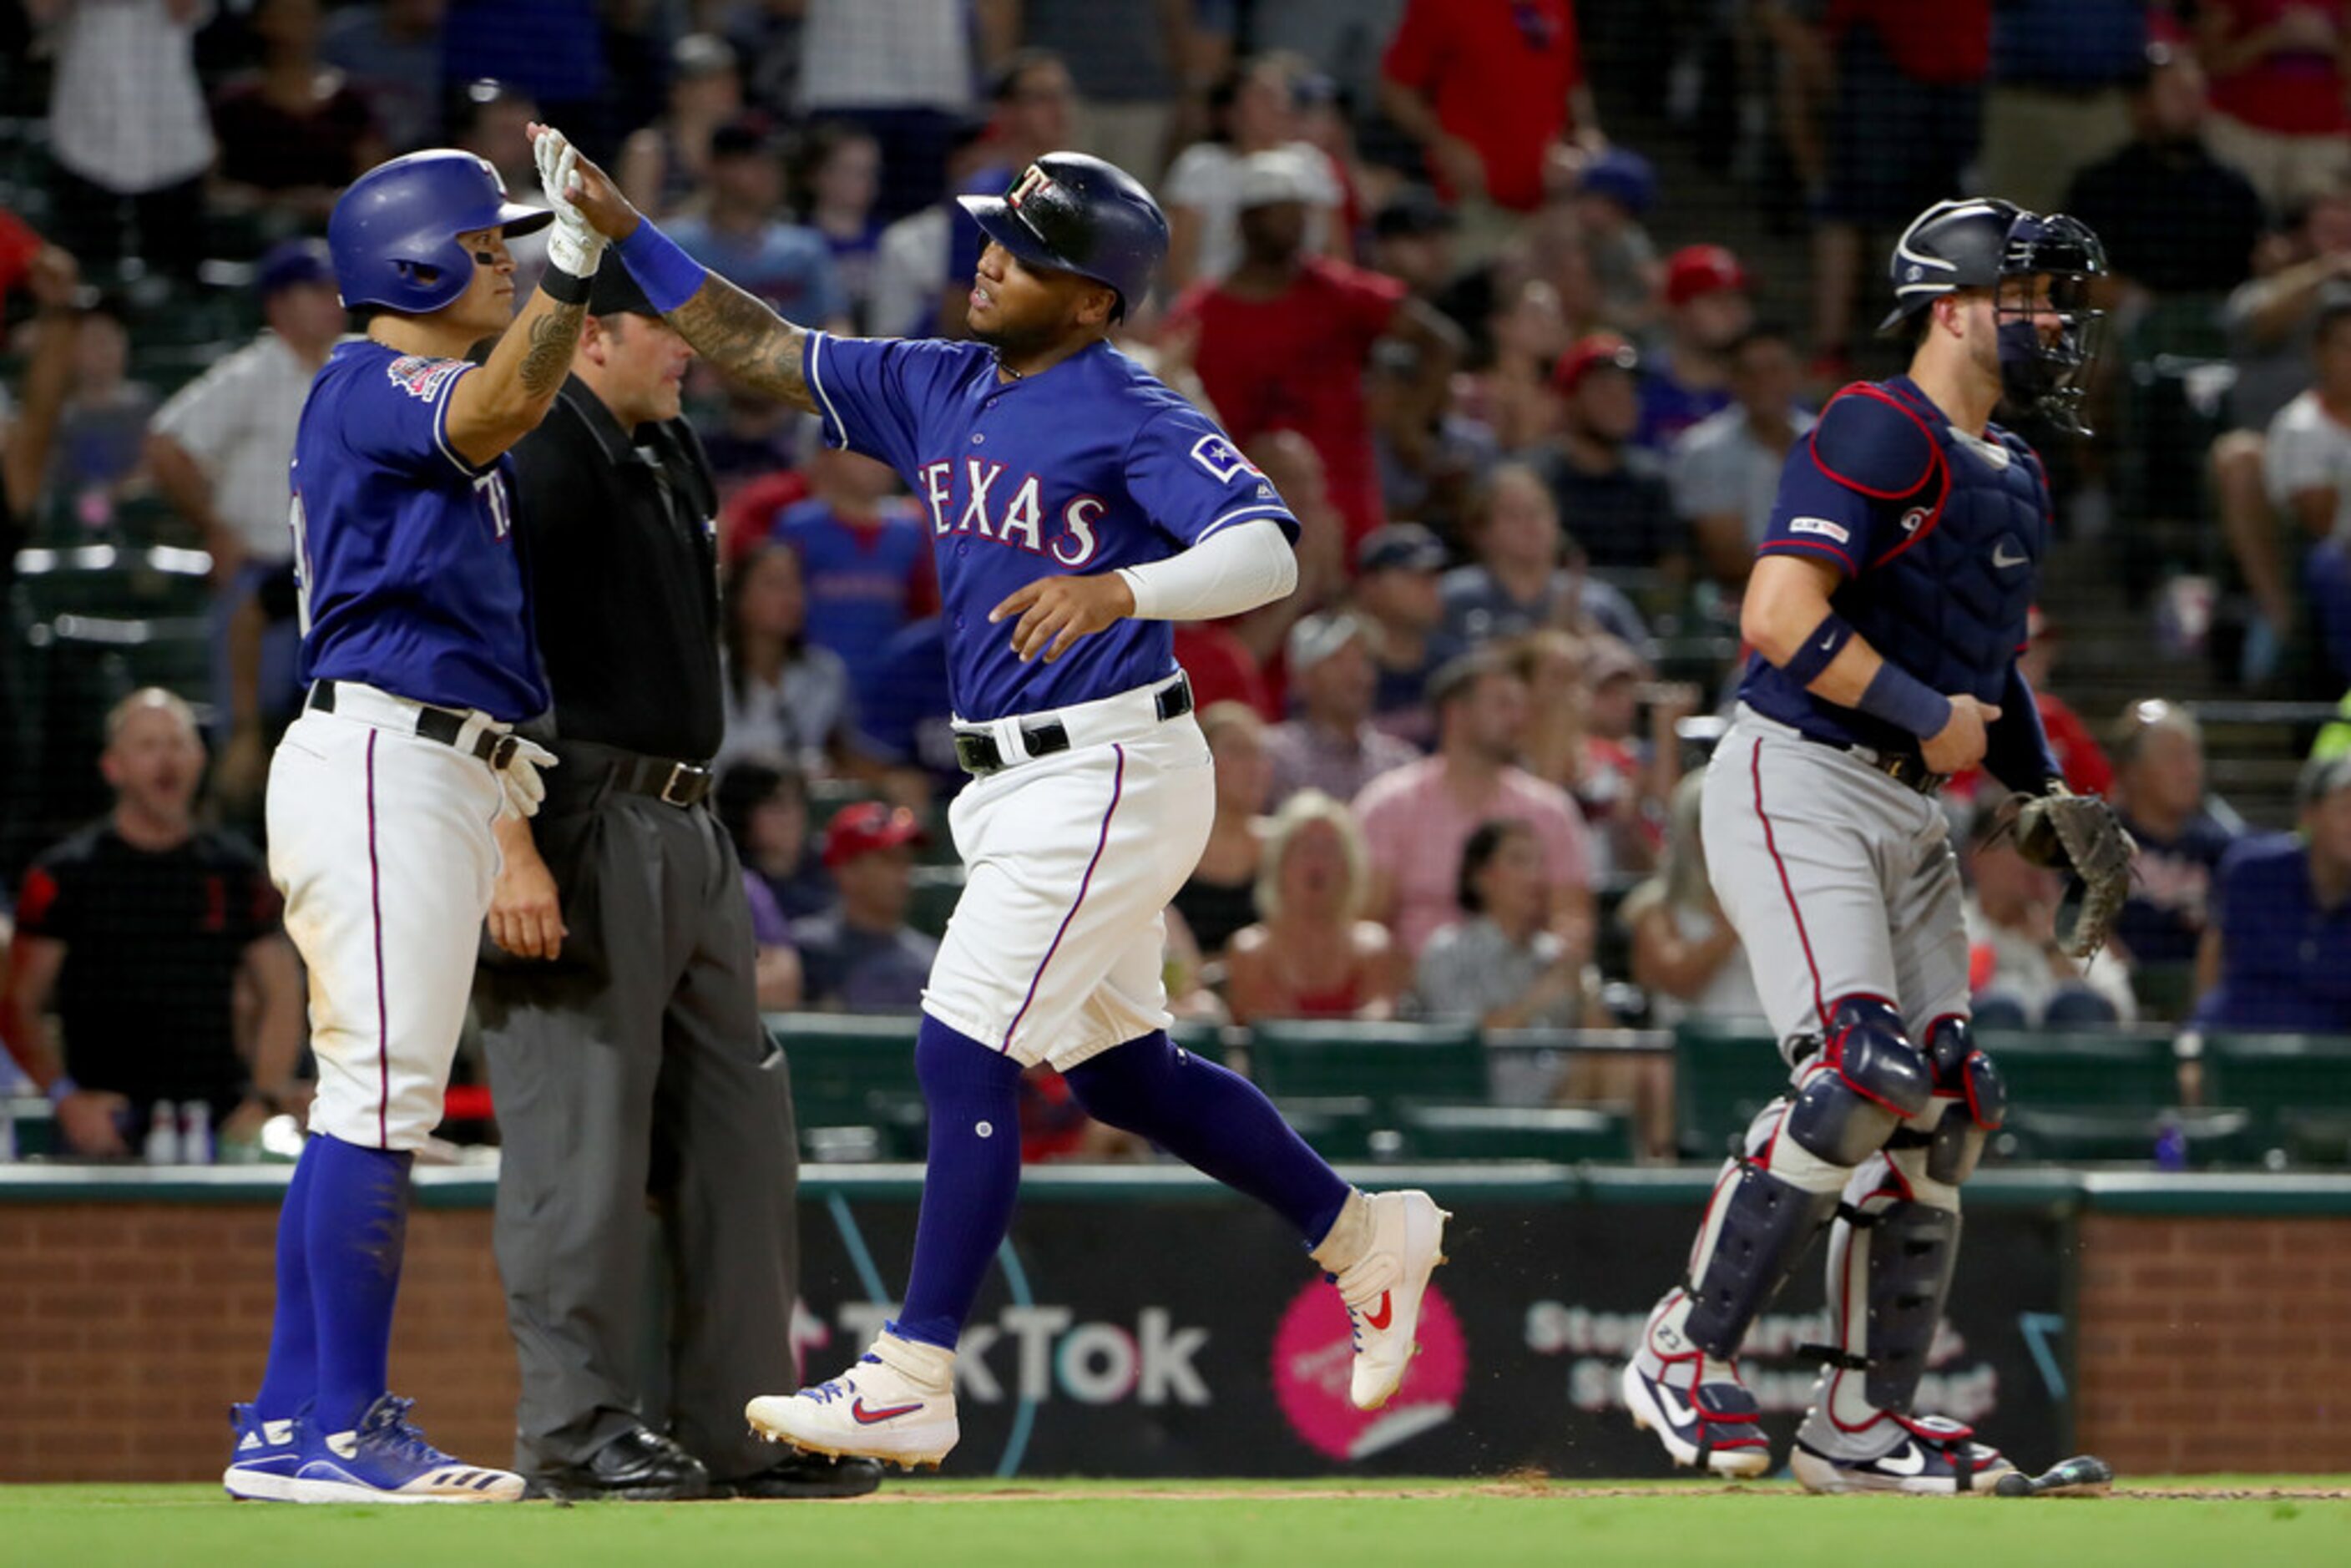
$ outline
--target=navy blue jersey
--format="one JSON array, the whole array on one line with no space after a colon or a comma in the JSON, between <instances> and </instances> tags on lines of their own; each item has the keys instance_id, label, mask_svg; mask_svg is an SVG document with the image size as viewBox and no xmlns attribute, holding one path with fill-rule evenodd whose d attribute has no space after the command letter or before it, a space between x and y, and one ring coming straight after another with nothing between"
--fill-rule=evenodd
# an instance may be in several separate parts
<instances>
[{"instance_id":1,"label":"navy blue jersey","mask_svg":"<svg viewBox=\"0 0 2351 1568\"><path fill-rule=\"evenodd\" d=\"M2034 770L2046 751L2035 714L2011 714L2015 656L2026 641L2026 620L2050 535L2050 501L2041 462L2023 440L1994 424L1980 439L1958 429L1907 376L1882 383L1855 383L1833 399L1815 427L1789 454L1761 555L1794 554L1832 565L1841 576L1831 604L1879 654L1939 693L1972 695L2032 729L2019 740ZM1821 738L1896 751L1917 751L1918 738L1873 717L1822 699L1758 654L1749 662L1740 696L1761 712ZM2001 774L2016 789L2035 784Z\"/></svg>"},{"instance_id":2,"label":"navy blue jersey","mask_svg":"<svg viewBox=\"0 0 2351 1568\"><path fill-rule=\"evenodd\" d=\"M421 702L454 708L476 708L508 723L535 716L549 705L511 526L511 462L504 455L484 467L468 463L448 442L445 426L452 390L475 367L464 361L407 356L371 340L340 343L314 381L299 421L292 470L294 529L303 632L300 677L356 681Z\"/></svg>"},{"instance_id":3,"label":"navy blue jersey","mask_svg":"<svg viewBox=\"0 0 2351 1568\"><path fill-rule=\"evenodd\" d=\"M946 623L950 686L956 716L974 722L1092 701L1151 683L1175 672L1171 623L1129 619L1078 642L1057 662L1018 662L1011 646L1012 622L990 625L987 613L1014 591L1043 576L1092 575L1165 559L1228 526L1264 517L1276 519L1294 544L1299 526L1271 485L1210 420L1107 343L1096 343L1032 377L1000 382L993 350L978 343L842 338L810 332L803 370L820 409L825 439L886 462L904 478L929 520Z\"/></svg>"}]
</instances>

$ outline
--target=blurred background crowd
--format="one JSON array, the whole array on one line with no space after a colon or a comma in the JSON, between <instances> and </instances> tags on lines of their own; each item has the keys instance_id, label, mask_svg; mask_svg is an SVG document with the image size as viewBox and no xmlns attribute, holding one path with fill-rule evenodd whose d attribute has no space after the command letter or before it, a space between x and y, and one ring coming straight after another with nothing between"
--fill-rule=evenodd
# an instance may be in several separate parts
<instances>
[{"instance_id":1,"label":"blurred background crowd","mask_svg":"<svg viewBox=\"0 0 2351 1568\"><path fill-rule=\"evenodd\" d=\"M0 872L16 894L0 1029L21 1063L63 1059L137 1130L151 1102L197 1103L240 1138L277 1111L243 1090L301 1047L300 985L256 846L268 749L298 703L285 469L307 382L345 325L319 235L339 189L383 156L428 145L473 149L538 200L524 126L559 124L696 256L801 323L885 335L957 335L979 237L952 196L1004 190L1040 152L1073 146L1120 162L1160 195L1174 239L1159 293L1125 320L1120 346L1217 415L1301 517L1301 587L1288 601L1176 635L1217 760L1216 830L1167 925L1170 993L1193 1022L1420 1019L1497 1031L1620 1030L1756 1014L1744 959L1708 887L1693 791L1739 669L1738 603L1782 458L1844 382L1900 368L1871 335L1893 236L1932 200L1978 191L2085 219L2107 245L2109 332L2083 444L2047 438L2057 537L2025 658L2070 783L2115 799L2141 845L2133 900L2110 951L2078 966L2051 940L2056 883L1979 830L2000 787L1962 778L1946 798L1966 869L1979 1014L1999 1026L2078 1029L2154 1023L2351 1035L2350 727L2331 726L2351 657L2351 0L9 0L0 7L0 288L7 302L0 530ZM697 367L688 409L721 475L727 722L717 808L745 853L770 1009L910 1012L960 876L942 826L955 769L925 511L890 472ZM1495 1068L1499 1098L1627 1105L1642 1154L1676 1151L1669 1062L1652 1054L1534 1051ZM1040 1148L1079 1147L1040 1087Z\"/></svg>"}]
</instances>

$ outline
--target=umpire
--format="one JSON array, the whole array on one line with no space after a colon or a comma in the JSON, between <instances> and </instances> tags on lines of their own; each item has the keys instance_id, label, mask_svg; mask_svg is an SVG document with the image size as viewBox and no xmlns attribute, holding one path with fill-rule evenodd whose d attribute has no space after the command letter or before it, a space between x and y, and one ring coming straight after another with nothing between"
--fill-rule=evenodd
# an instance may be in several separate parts
<instances>
[{"instance_id":1,"label":"umpire","mask_svg":"<svg viewBox=\"0 0 2351 1568\"><path fill-rule=\"evenodd\" d=\"M705 800L721 730L714 483L702 446L680 413L680 383L693 354L618 266L600 269L571 373L542 426L517 447L517 526L553 708L541 737L560 758L538 816L499 822L503 866L488 921L492 942L475 990L505 1145L494 1236L522 1374L516 1463L537 1495L569 1498L841 1497L873 1490L880 1472L872 1461L789 1457L747 1435L741 1411L752 1394L796 1382L789 1333L797 1289L796 1133L785 1062L764 1031L755 998L753 934L737 852ZM646 1367L650 1208L660 1212L673 1305L661 1368Z\"/></svg>"}]
</instances>

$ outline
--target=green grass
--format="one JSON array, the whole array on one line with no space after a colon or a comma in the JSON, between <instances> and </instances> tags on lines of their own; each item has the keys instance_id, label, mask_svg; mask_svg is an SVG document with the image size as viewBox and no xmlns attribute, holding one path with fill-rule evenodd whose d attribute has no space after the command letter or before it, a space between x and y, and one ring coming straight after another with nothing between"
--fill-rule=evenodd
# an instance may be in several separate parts
<instances>
[{"instance_id":1,"label":"green grass","mask_svg":"<svg viewBox=\"0 0 2351 1568\"><path fill-rule=\"evenodd\" d=\"M1016 1564L1228 1564L1489 1563L1823 1565L1876 1563L2025 1568L2030 1564L2351 1563L2351 1500L2115 1497L2098 1500L1813 1499L1775 1484L1734 1492L1668 1483L1634 1488L1357 1479L1332 1482L925 1481L893 1485L886 1500L850 1503L387 1508L233 1505L204 1486L0 1487L0 1566L175 1568L274 1563L421 1563L439 1568L589 1568L679 1565ZM2206 1477L2178 1484L2201 1489L2344 1486L2340 1477Z\"/></svg>"}]
</instances>

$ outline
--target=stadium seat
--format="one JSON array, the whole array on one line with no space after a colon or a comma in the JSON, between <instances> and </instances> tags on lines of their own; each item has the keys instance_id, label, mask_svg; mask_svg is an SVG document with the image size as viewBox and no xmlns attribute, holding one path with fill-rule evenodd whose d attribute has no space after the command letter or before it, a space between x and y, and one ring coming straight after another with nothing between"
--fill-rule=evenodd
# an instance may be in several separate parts
<instances>
[{"instance_id":1,"label":"stadium seat","mask_svg":"<svg viewBox=\"0 0 2351 1568\"><path fill-rule=\"evenodd\" d=\"M1713 1162L1732 1152L1755 1114L1787 1086L1788 1074L1768 1026L1758 1020L1731 1021L1689 1019L1676 1026L1675 1087L1677 1145L1684 1157Z\"/></svg>"},{"instance_id":2,"label":"stadium seat","mask_svg":"<svg viewBox=\"0 0 2351 1568\"><path fill-rule=\"evenodd\" d=\"M2184 1141L2188 1163L2196 1166L2252 1164L2262 1155L2253 1113L2238 1107L2045 1109L2023 1105L2010 1109L1995 1146L2004 1158L2043 1163L2119 1162L2147 1165L2153 1160L2158 1141L2174 1129Z\"/></svg>"},{"instance_id":3,"label":"stadium seat","mask_svg":"<svg viewBox=\"0 0 2351 1568\"><path fill-rule=\"evenodd\" d=\"M2012 1109L2045 1112L2122 1108L2155 1110L2176 1104L2179 1098L2176 1055L2170 1032L2160 1030L2105 1029L2063 1032L1979 1030L1977 1044L1997 1062Z\"/></svg>"},{"instance_id":4,"label":"stadium seat","mask_svg":"<svg viewBox=\"0 0 2351 1568\"><path fill-rule=\"evenodd\" d=\"M2208 1096L2250 1108L2263 1153L2279 1150L2290 1160L2331 1164L2351 1163L2351 1107L2344 1087L2351 1082L2351 1037L2246 1033L2207 1036L2205 1054Z\"/></svg>"},{"instance_id":5,"label":"stadium seat","mask_svg":"<svg viewBox=\"0 0 2351 1568\"><path fill-rule=\"evenodd\" d=\"M797 1120L804 1151L812 1158L886 1157L918 1158L923 1151L924 1108L913 1057L917 1020L913 1015L878 1016L802 1012L768 1015L766 1023L783 1047L790 1071Z\"/></svg>"},{"instance_id":6,"label":"stadium seat","mask_svg":"<svg viewBox=\"0 0 2351 1568\"><path fill-rule=\"evenodd\" d=\"M1430 1160L1537 1160L1565 1164L1585 1161L1625 1162L1635 1156L1630 1119L1620 1113L1588 1109L1475 1106L1433 1106L1405 1109L1403 1121L1405 1152L1412 1158Z\"/></svg>"},{"instance_id":7,"label":"stadium seat","mask_svg":"<svg viewBox=\"0 0 2351 1568\"><path fill-rule=\"evenodd\" d=\"M1270 1019L1252 1029L1249 1046L1252 1074L1268 1094L1281 1102L1334 1096L1363 1096L1372 1101L1384 1125L1394 1127L1402 1108L1443 1103L1483 1103L1488 1096L1488 1071L1482 1044L1475 1027Z\"/></svg>"}]
</instances>

